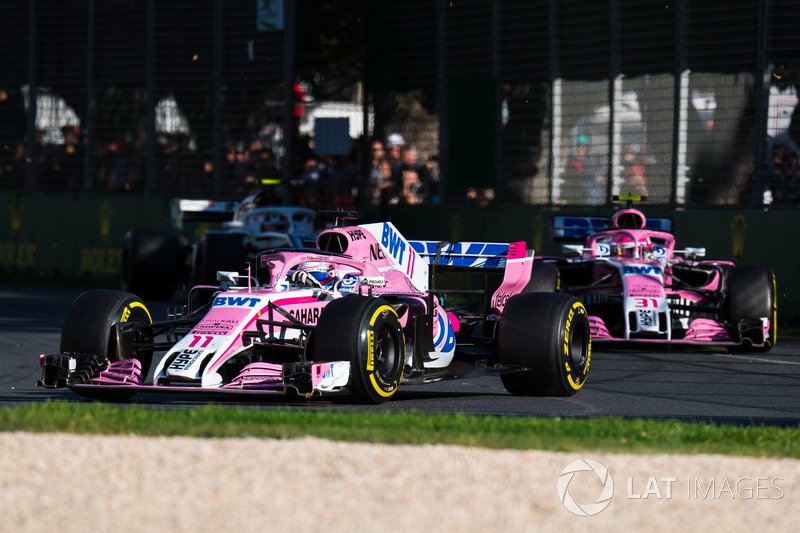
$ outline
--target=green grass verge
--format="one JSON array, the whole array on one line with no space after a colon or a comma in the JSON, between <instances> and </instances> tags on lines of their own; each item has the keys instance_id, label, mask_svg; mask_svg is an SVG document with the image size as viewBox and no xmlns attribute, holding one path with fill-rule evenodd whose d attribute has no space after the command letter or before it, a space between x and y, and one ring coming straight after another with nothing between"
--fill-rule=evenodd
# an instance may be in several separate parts
<instances>
[{"instance_id":1,"label":"green grass verge","mask_svg":"<svg viewBox=\"0 0 800 533\"><path fill-rule=\"evenodd\" d=\"M483 448L526 449L577 452L714 454L800 458L800 427L785 428L765 426L749 427L639 419L605 418L596 419L544 418L458 414L390 413L294 410L290 409L245 409L213 405L187 410L167 410L98 403L47 402L0 409L0 431L61 432L84 434L103 434L187 436L209 438L250 437L287 439L311 436L338 441L398 444L448 444Z\"/></svg>"}]
</instances>

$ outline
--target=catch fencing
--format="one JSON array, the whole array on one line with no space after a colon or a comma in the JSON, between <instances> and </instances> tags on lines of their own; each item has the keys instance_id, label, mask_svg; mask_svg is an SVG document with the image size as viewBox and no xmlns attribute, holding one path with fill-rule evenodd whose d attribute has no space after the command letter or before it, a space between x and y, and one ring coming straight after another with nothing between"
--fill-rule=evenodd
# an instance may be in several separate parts
<instances>
[{"instance_id":1,"label":"catch fencing","mask_svg":"<svg viewBox=\"0 0 800 533\"><path fill-rule=\"evenodd\" d=\"M620 194L646 194L652 203L674 206L717 206L795 209L800 203L796 75L800 45L800 1L759 0L750 2L610 0L602 3L573 0L338 2L342 10L354 10L359 24L358 66L347 78L297 78L297 63L305 55L325 52L319 44L297 37L331 2L247 0L103 1L31 0L2 3L3 56L0 60L0 189L7 191L60 191L74 193L236 199L263 189L273 201L295 201L318 207L351 207L384 201L371 187L371 141L399 134L425 167L425 203L438 204L604 205Z\"/></svg>"}]
</instances>

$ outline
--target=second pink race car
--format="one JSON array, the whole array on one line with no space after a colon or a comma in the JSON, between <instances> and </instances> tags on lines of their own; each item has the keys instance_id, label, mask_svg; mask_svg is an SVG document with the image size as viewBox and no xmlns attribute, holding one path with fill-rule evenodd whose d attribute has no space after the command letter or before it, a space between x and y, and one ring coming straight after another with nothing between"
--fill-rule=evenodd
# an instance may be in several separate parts
<instances>
[{"instance_id":1,"label":"second pink race car","mask_svg":"<svg viewBox=\"0 0 800 533\"><path fill-rule=\"evenodd\" d=\"M742 266L730 261L705 259L705 248L676 249L670 219L656 219L650 225L642 211L632 208L631 202L640 198L631 197L627 208L619 210L610 220L596 217L556 217L553 224L556 237L563 240L585 236L583 244L564 244L564 251L571 257L546 260L558 270L562 291L578 297L588 310L593 342L660 342L726 346L733 350L768 351L777 341L776 277L768 267L753 265Z\"/></svg>"}]
</instances>

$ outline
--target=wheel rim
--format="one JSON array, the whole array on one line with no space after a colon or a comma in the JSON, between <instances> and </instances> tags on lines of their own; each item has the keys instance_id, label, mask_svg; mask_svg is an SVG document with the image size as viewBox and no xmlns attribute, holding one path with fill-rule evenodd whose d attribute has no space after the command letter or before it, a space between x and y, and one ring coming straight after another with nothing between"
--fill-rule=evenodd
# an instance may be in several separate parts
<instances>
[{"instance_id":1,"label":"wheel rim","mask_svg":"<svg viewBox=\"0 0 800 533\"><path fill-rule=\"evenodd\" d=\"M392 376L398 364L398 349L396 344L394 332L391 327L385 325L378 330L375 341L375 363L376 369L382 376Z\"/></svg>"},{"instance_id":2,"label":"wheel rim","mask_svg":"<svg viewBox=\"0 0 800 533\"><path fill-rule=\"evenodd\" d=\"M571 349L570 352L571 365L575 368L581 368L586 364L588 357L588 335L585 327L577 327L570 334L569 345Z\"/></svg>"}]
</instances>

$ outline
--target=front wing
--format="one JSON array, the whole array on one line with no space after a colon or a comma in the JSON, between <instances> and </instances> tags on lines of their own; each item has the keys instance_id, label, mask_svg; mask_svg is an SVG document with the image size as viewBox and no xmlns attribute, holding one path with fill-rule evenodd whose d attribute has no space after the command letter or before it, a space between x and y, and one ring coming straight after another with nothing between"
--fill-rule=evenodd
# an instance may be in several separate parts
<instances>
[{"instance_id":1,"label":"front wing","mask_svg":"<svg viewBox=\"0 0 800 533\"><path fill-rule=\"evenodd\" d=\"M216 387L203 387L197 382L161 384L146 384L140 361L136 359L127 359L104 364L96 363L100 371L92 373L97 376L84 381L76 378L80 371L78 363L79 354L64 354L46 355L42 354L39 359L43 377L36 384L48 388L67 387L79 393L88 396L99 393L118 391L123 392L151 392L214 393L228 395L289 395L309 398L324 395L347 394L350 371L350 361L337 361L317 363L252 363L245 366L235 378Z\"/></svg>"},{"instance_id":2,"label":"front wing","mask_svg":"<svg viewBox=\"0 0 800 533\"><path fill-rule=\"evenodd\" d=\"M592 343L661 343L691 345L705 345L763 347L767 343L770 329L770 319L766 317L751 319L743 319L736 325L727 324L710 319L698 318L694 319L682 337L673 337L669 339L656 337L619 337L611 334L602 318L590 315L589 320Z\"/></svg>"}]
</instances>

